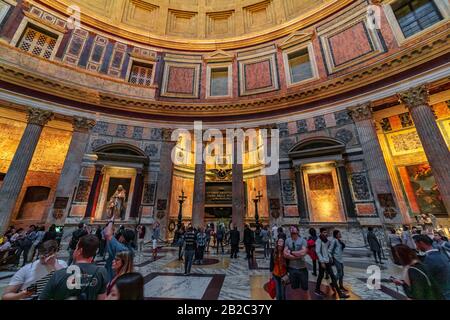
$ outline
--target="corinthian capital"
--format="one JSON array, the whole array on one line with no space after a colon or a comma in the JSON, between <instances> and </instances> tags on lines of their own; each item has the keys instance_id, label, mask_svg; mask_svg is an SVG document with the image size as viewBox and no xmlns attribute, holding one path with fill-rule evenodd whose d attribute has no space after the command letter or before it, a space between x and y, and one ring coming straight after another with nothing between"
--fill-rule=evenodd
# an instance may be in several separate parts
<instances>
[{"instance_id":1,"label":"corinthian capital","mask_svg":"<svg viewBox=\"0 0 450 320\"><path fill-rule=\"evenodd\" d=\"M422 85L422 86L415 87L403 92L397 94L400 103L402 103L410 110L415 107L419 106L428 105L429 98L429 94L428 89L426 85Z\"/></svg>"},{"instance_id":2,"label":"corinthian capital","mask_svg":"<svg viewBox=\"0 0 450 320\"><path fill-rule=\"evenodd\" d=\"M370 119L372 118L372 103L366 103L354 107L350 107L346 110L348 110L350 115L355 122Z\"/></svg>"},{"instance_id":3,"label":"corinthian capital","mask_svg":"<svg viewBox=\"0 0 450 320\"><path fill-rule=\"evenodd\" d=\"M162 128L162 137L163 141L171 141L171 137L173 130L173 129L164 128L163 130Z\"/></svg>"},{"instance_id":4,"label":"corinthian capital","mask_svg":"<svg viewBox=\"0 0 450 320\"><path fill-rule=\"evenodd\" d=\"M43 126L47 124L49 120L53 119L54 115L53 112L33 107L31 107L27 109L27 122L30 124L34 124L38 125Z\"/></svg>"},{"instance_id":5,"label":"corinthian capital","mask_svg":"<svg viewBox=\"0 0 450 320\"><path fill-rule=\"evenodd\" d=\"M82 132L91 130L94 126L95 126L96 122L95 120L82 117L74 117L72 121L72 123L74 131Z\"/></svg>"}]
</instances>

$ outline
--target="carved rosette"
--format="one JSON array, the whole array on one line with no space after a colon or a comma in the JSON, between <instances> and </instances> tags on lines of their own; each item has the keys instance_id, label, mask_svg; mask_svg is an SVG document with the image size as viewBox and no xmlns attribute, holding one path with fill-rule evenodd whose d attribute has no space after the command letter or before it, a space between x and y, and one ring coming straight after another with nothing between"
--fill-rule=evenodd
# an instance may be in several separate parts
<instances>
[{"instance_id":1,"label":"carved rosette","mask_svg":"<svg viewBox=\"0 0 450 320\"><path fill-rule=\"evenodd\" d=\"M349 107L348 110L350 115L355 122L370 119L372 119L372 103L365 103L367 104L363 104L353 107Z\"/></svg>"},{"instance_id":2,"label":"carved rosette","mask_svg":"<svg viewBox=\"0 0 450 320\"><path fill-rule=\"evenodd\" d=\"M89 131L95 126L96 122L95 120L90 119L82 117L74 117L72 121L72 123L74 131L83 132Z\"/></svg>"},{"instance_id":3,"label":"carved rosette","mask_svg":"<svg viewBox=\"0 0 450 320\"><path fill-rule=\"evenodd\" d=\"M415 87L403 92L397 94L400 103L402 103L411 111L414 107L421 106L428 106L429 98L429 94L428 89L426 85L422 85L422 86Z\"/></svg>"},{"instance_id":4,"label":"carved rosette","mask_svg":"<svg viewBox=\"0 0 450 320\"><path fill-rule=\"evenodd\" d=\"M53 112L32 107L31 107L27 109L27 122L30 124L35 124L41 126L45 126L48 122L48 121L52 120L54 116Z\"/></svg>"}]
</instances>

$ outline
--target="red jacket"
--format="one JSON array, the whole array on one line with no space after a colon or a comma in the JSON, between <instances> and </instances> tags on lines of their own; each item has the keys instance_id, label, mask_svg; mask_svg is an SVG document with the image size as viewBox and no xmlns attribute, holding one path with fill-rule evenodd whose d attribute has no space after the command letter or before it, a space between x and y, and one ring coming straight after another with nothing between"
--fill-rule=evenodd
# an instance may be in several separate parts
<instances>
[{"instance_id":1,"label":"red jacket","mask_svg":"<svg viewBox=\"0 0 450 320\"><path fill-rule=\"evenodd\" d=\"M317 252L316 254L315 247L315 240L311 239L310 239L308 240L307 241L307 247L308 251L307 253L311 258L313 261L318 259Z\"/></svg>"}]
</instances>

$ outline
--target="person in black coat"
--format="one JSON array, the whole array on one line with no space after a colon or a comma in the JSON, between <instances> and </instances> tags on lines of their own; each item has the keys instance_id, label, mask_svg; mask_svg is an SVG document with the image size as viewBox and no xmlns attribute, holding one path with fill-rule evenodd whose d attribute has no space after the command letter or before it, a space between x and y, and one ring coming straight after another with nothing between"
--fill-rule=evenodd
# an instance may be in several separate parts
<instances>
[{"instance_id":1,"label":"person in black coat","mask_svg":"<svg viewBox=\"0 0 450 320\"><path fill-rule=\"evenodd\" d=\"M246 249L247 259L251 259L253 255L253 248L255 241L255 237L254 233L250 228L248 224L246 224L244 230L244 240L243 238L244 244Z\"/></svg>"},{"instance_id":2,"label":"person in black coat","mask_svg":"<svg viewBox=\"0 0 450 320\"><path fill-rule=\"evenodd\" d=\"M380 243L374 232L372 227L368 227L367 240L369 247L372 252L376 263L384 264L381 260L381 252L382 248ZM378 261L377 259L378 256Z\"/></svg>"},{"instance_id":3,"label":"person in black coat","mask_svg":"<svg viewBox=\"0 0 450 320\"><path fill-rule=\"evenodd\" d=\"M235 226L234 225L233 230L230 231L230 236L231 254L231 258L237 258L237 254L239 250L240 234L238 230L237 231L237 226Z\"/></svg>"}]
</instances>

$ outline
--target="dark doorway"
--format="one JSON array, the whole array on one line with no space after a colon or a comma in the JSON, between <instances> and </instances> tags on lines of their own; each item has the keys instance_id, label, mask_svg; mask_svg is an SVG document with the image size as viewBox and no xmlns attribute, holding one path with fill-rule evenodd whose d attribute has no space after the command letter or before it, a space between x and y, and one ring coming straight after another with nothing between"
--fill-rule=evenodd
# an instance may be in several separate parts
<instances>
[{"instance_id":1,"label":"dark doorway","mask_svg":"<svg viewBox=\"0 0 450 320\"><path fill-rule=\"evenodd\" d=\"M231 219L232 217L232 208L230 207L206 207L205 210L205 219L213 219L211 220L220 219Z\"/></svg>"}]
</instances>

